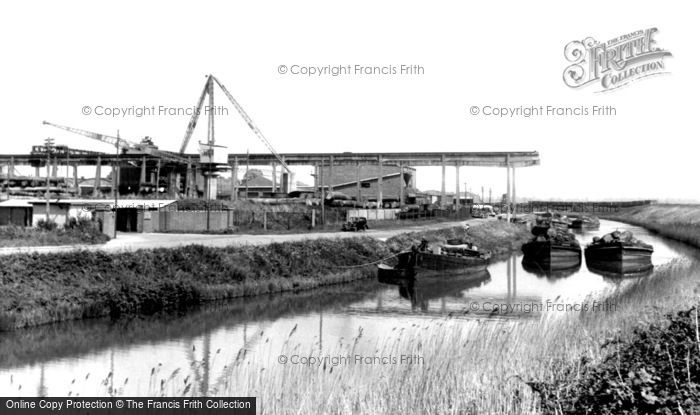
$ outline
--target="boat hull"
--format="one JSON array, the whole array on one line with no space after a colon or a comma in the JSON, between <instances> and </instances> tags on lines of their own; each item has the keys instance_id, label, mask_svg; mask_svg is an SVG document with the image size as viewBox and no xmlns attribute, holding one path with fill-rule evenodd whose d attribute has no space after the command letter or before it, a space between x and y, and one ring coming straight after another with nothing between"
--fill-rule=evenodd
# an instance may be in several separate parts
<instances>
[{"instance_id":1,"label":"boat hull","mask_svg":"<svg viewBox=\"0 0 700 415\"><path fill-rule=\"evenodd\" d=\"M406 268L402 268L392 267L388 265L384 264L379 264L377 267L378 272L377 275L379 282L382 282L391 284L403 280L411 279L415 277L415 271L411 269Z\"/></svg>"},{"instance_id":2,"label":"boat hull","mask_svg":"<svg viewBox=\"0 0 700 415\"><path fill-rule=\"evenodd\" d=\"M527 260L525 257L522 262L523 269L526 271L541 277L545 277L549 279L559 279L568 277L579 271L581 266L581 261L571 261L558 264L552 266L552 264L545 264L535 261Z\"/></svg>"},{"instance_id":3,"label":"boat hull","mask_svg":"<svg viewBox=\"0 0 700 415\"><path fill-rule=\"evenodd\" d=\"M573 229L581 229L584 227L584 223L583 220L579 219L573 219L570 224L569 227Z\"/></svg>"},{"instance_id":4,"label":"boat hull","mask_svg":"<svg viewBox=\"0 0 700 415\"><path fill-rule=\"evenodd\" d=\"M640 261L651 261L651 256L653 252L653 248L649 247L631 246L625 246L621 244L611 244L609 245L602 245L600 246L592 245L586 248L585 253L586 259L605 261L627 261L631 262Z\"/></svg>"},{"instance_id":5,"label":"boat hull","mask_svg":"<svg viewBox=\"0 0 700 415\"><path fill-rule=\"evenodd\" d=\"M421 271L420 275L424 275L432 273L440 273L449 272L451 273L470 272L485 270L490 260L485 258L466 256L438 254L427 252L419 252L415 266Z\"/></svg>"},{"instance_id":6,"label":"boat hull","mask_svg":"<svg viewBox=\"0 0 700 415\"><path fill-rule=\"evenodd\" d=\"M532 241L523 245L522 250L524 254L524 261L531 262L535 262L542 265L546 268L557 269L559 270L578 266L581 262L582 252L580 246L574 246L558 245L554 244L550 241Z\"/></svg>"},{"instance_id":7,"label":"boat hull","mask_svg":"<svg viewBox=\"0 0 700 415\"><path fill-rule=\"evenodd\" d=\"M621 276L631 275L639 273L644 273L653 268L651 257L654 249L650 247L634 246L628 246L618 243L619 244L599 245L592 245L586 248L585 255L587 266L592 270L598 270L609 273L621 274Z\"/></svg>"}]
</instances>

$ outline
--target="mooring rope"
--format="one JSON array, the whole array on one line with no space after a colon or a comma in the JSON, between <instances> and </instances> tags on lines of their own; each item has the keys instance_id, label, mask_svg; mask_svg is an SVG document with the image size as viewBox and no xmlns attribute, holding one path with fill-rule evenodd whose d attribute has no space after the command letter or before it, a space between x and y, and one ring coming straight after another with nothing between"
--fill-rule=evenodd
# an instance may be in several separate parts
<instances>
[{"instance_id":1,"label":"mooring rope","mask_svg":"<svg viewBox=\"0 0 700 415\"><path fill-rule=\"evenodd\" d=\"M367 266L376 264L392 258L396 257L401 253L399 253L374 261L358 265L342 266L336 266L333 268L346 269L359 268Z\"/></svg>"}]
</instances>

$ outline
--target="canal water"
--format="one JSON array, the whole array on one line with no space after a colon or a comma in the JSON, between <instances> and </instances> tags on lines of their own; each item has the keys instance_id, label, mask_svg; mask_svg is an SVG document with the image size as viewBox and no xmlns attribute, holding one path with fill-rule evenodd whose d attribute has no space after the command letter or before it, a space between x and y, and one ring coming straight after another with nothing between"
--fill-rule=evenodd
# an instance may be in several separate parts
<instances>
[{"instance_id":1,"label":"canal water","mask_svg":"<svg viewBox=\"0 0 700 415\"><path fill-rule=\"evenodd\" d=\"M100 320L69 322L0 334L0 394L4 396L39 396L176 395L189 392L198 395L214 394L222 390L230 377L234 362L243 359L271 369L280 365L280 357L321 355L323 351L341 347L370 352L378 349L403 332L421 329L446 319L487 322L508 319L537 319L545 312L537 306L549 303L555 312L567 313L590 299L600 299L603 307L606 293L623 289L635 279L613 278L588 269L584 261L578 269L551 272L522 265L522 255L515 254L491 264L486 272L468 277L456 275L422 281L411 289L367 281L304 292L250 298L209 305L180 315L167 314L114 321ZM696 256L696 252L682 245L651 234L640 228L610 221L601 221L600 229L579 231L577 237L583 245L594 237L616 230L630 230L640 239L654 246L653 262L657 268L676 259ZM654 278L653 273L638 278Z\"/></svg>"}]
</instances>

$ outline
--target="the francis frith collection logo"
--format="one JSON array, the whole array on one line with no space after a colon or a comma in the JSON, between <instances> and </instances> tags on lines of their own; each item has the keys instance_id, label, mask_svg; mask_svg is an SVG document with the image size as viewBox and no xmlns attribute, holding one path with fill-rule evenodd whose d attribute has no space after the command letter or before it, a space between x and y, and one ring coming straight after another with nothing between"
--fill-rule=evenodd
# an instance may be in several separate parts
<instances>
[{"instance_id":1,"label":"the francis frith collection logo","mask_svg":"<svg viewBox=\"0 0 700 415\"><path fill-rule=\"evenodd\" d=\"M664 58L672 56L670 52L657 46L654 37L658 30L654 28L640 30L614 38L605 42L600 42L591 37L586 38L581 41L572 41L565 46L564 53L567 60L570 64L564 71L563 80L570 88L580 88L585 86L594 85L597 92L605 92L612 91L638 80L661 74L668 73Z\"/></svg>"}]
</instances>

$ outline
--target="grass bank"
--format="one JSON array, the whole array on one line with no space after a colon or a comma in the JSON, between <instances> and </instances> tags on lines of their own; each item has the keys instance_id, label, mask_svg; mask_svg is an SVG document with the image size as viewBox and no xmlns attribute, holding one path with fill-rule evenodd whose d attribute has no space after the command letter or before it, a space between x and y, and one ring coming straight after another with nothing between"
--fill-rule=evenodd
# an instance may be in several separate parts
<instances>
[{"instance_id":1,"label":"grass bank","mask_svg":"<svg viewBox=\"0 0 700 415\"><path fill-rule=\"evenodd\" d=\"M95 251L47 254L19 254L0 257L0 280L3 293L0 297L0 331L66 320L107 316L116 317L127 314L150 314L165 309L180 309L207 301L304 289L369 277L372 267L346 268L373 261L391 255L383 243L369 238L347 239L322 239L257 246L242 246L217 248L195 245L170 249L163 248L111 254Z\"/></svg>"},{"instance_id":2,"label":"grass bank","mask_svg":"<svg viewBox=\"0 0 700 415\"><path fill-rule=\"evenodd\" d=\"M700 205L662 204L654 204L624 209L615 213L608 213L600 216L602 217L644 227L665 237L684 242L696 247L700 248Z\"/></svg>"},{"instance_id":3,"label":"grass bank","mask_svg":"<svg viewBox=\"0 0 700 415\"><path fill-rule=\"evenodd\" d=\"M375 266L368 265L410 246L414 240L424 236L430 239L460 235L460 229L432 231L398 238L385 242L366 237L309 240L256 246L236 246L217 248L194 245L169 249L164 248L117 253L94 251L42 254L14 254L0 257L0 331L66 320L135 314L151 314L161 310L180 309L209 301L305 289L357 280L375 276ZM501 249L515 248L522 229L506 223L486 222L470 230L470 235L478 245Z\"/></svg>"},{"instance_id":4,"label":"grass bank","mask_svg":"<svg viewBox=\"0 0 700 415\"><path fill-rule=\"evenodd\" d=\"M51 224L35 228L12 226L4 226L0 227L0 247L50 246L88 244L101 244L107 242L110 238L99 230L96 223L86 220L73 220L65 228L58 228Z\"/></svg>"}]
</instances>

